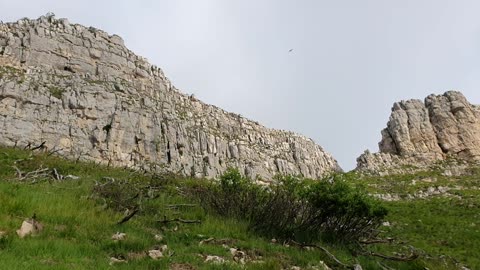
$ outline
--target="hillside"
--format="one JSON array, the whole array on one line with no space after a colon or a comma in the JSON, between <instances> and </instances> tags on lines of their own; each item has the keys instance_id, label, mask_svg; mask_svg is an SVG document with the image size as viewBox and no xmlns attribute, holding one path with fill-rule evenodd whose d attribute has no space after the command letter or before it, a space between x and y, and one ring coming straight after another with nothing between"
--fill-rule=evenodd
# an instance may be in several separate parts
<instances>
[{"instance_id":1,"label":"hillside","mask_svg":"<svg viewBox=\"0 0 480 270\"><path fill-rule=\"evenodd\" d=\"M0 23L0 269L287 269L292 270L313 269L480 269L480 107L472 104L459 92L452 91L418 100L401 101L394 104L377 153L366 152L359 157L356 170L344 174L336 160L313 140L292 132L267 128L254 121L205 103L176 89L160 69L128 49L121 38L92 27L86 27L47 15L34 20L25 18L13 23Z\"/></svg>"},{"instance_id":2,"label":"hillside","mask_svg":"<svg viewBox=\"0 0 480 270\"><path fill-rule=\"evenodd\" d=\"M112 264L115 269L141 269L152 268L173 269L322 269L324 263L333 269L345 269L321 249L311 248L303 249L282 240L273 241L248 229L248 222L236 219L225 218L207 211L185 193L193 183L207 183L198 179L193 181L176 177L158 177L129 170L110 168L98 164L68 161L54 157L44 152L6 148L0 148L0 253L1 269L111 269L112 258L127 261ZM336 176L355 185L365 185L369 192L385 199L383 203L389 212L378 236L391 242L365 246L368 250L393 257L414 252L421 256L412 262L401 262L353 253L347 244L314 241L346 265L360 264L365 269L460 269L476 269L480 267L480 262L477 255L480 251L479 196L478 182L480 171L479 167L471 168L469 176L451 178L442 175L440 171L426 171L421 173L388 177L362 176L355 173L343 174ZM111 179L123 185L124 189L118 190L112 189L113 194L121 194L142 183L158 188L152 191L152 200L144 199L141 212L122 224L117 224L125 215L121 197L99 197L95 187L108 184ZM21 239L15 233L24 219L34 216L45 228L38 234ZM165 244L168 248L161 259L154 260L148 256L148 251L160 248ZM221 264L206 262L207 256L218 256L226 261ZM243 252L244 266L229 248L234 248ZM190 224L178 222L162 223L176 218L201 222ZM112 236L117 233L126 233L126 239L122 241L113 241ZM50 173L55 168L59 175L73 177L57 180ZM49 173L42 175L38 170L47 169Z\"/></svg>"}]
</instances>

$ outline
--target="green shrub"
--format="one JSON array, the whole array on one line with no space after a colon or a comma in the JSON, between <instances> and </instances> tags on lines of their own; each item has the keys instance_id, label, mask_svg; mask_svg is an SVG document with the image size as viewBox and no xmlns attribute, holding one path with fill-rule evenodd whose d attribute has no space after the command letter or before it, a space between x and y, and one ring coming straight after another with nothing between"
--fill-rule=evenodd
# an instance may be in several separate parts
<instances>
[{"instance_id":1,"label":"green shrub","mask_svg":"<svg viewBox=\"0 0 480 270\"><path fill-rule=\"evenodd\" d=\"M106 207L119 211L131 210L135 209L139 207L140 198L142 190L139 185L130 181L122 180L116 180L112 178L104 178L93 187L93 192L94 198L104 201Z\"/></svg>"},{"instance_id":2,"label":"green shrub","mask_svg":"<svg viewBox=\"0 0 480 270\"><path fill-rule=\"evenodd\" d=\"M316 181L289 176L282 176L276 177L276 183L268 187L262 187L241 176L238 170L230 169L215 183L198 185L192 194L200 201L203 207L220 215L231 217L247 221L251 229L263 235L288 239L294 239L302 241L311 241L320 238L327 240L350 242L355 242L362 238L373 237L387 212L376 200L368 196L364 191L352 188L343 181L340 176L334 176L329 180Z\"/></svg>"},{"instance_id":3,"label":"green shrub","mask_svg":"<svg viewBox=\"0 0 480 270\"><path fill-rule=\"evenodd\" d=\"M304 231L317 230L323 231L323 237L339 237L345 240L357 240L360 238L369 238L374 236L383 219L387 214L387 210L378 201L367 195L367 193L353 188L337 177L332 177L333 182L321 181L312 184L306 189L302 191L301 198L309 202L310 206L309 212L306 219L301 222L307 226L301 229Z\"/></svg>"},{"instance_id":4,"label":"green shrub","mask_svg":"<svg viewBox=\"0 0 480 270\"><path fill-rule=\"evenodd\" d=\"M128 210L138 209L144 212L158 212L158 209L148 209L148 205L144 204L148 201L158 197L161 190L167 186L172 184L176 181L178 177L170 173L163 173L159 174L153 174L148 181L143 180L142 182L134 178L129 180L120 179L116 179L108 177L103 178L94 185L92 193L94 199L104 203L105 206L111 209L121 212Z\"/></svg>"},{"instance_id":5,"label":"green shrub","mask_svg":"<svg viewBox=\"0 0 480 270\"><path fill-rule=\"evenodd\" d=\"M243 178L237 170L233 169L229 169L226 173L221 176L218 183L208 183L197 186L196 193L196 197L202 202L203 206L212 210L223 216L242 218L249 217L257 206L258 202L267 194L265 190L253 184L249 179Z\"/></svg>"},{"instance_id":6,"label":"green shrub","mask_svg":"<svg viewBox=\"0 0 480 270\"><path fill-rule=\"evenodd\" d=\"M0 251L4 249L6 249L10 246L12 241L12 237L8 235L4 235L0 234Z\"/></svg>"}]
</instances>

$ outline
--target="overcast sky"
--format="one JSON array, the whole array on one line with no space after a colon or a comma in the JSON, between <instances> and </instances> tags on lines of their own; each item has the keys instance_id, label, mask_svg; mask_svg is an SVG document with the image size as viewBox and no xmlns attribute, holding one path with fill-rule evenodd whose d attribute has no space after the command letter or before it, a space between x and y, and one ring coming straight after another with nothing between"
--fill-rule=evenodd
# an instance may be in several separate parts
<instances>
[{"instance_id":1,"label":"overcast sky","mask_svg":"<svg viewBox=\"0 0 480 270\"><path fill-rule=\"evenodd\" d=\"M432 93L440 94L453 89L462 91L472 103L480 105L480 1L442 0L334 0L175 0L137 1L115 0L108 1L0 0L0 21L14 21L23 17L36 18L52 10L58 17L66 17L72 22L94 27L122 36L130 49L162 68L177 88L206 102L258 121L266 126L295 131L312 138L334 156L345 170L354 169L356 158L366 149L377 151L380 132L386 125L393 102L413 98L422 99Z\"/></svg>"}]
</instances>

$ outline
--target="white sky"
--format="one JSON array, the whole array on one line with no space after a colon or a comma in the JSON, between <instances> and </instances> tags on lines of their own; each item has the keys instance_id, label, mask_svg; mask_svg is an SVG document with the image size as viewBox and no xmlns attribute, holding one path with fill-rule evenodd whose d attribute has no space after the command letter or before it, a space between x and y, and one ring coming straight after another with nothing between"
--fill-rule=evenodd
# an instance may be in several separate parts
<instances>
[{"instance_id":1,"label":"white sky","mask_svg":"<svg viewBox=\"0 0 480 270\"><path fill-rule=\"evenodd\" d=\"M95 1L35 0L0 0L0 21L14 21L23 17L36 18L50 11L73 22L95 27L123 37L128 47L138 54L147 57L151 63L161 67L176 87L209 103L258 121L269 127L296 131L312 138L334 156L345 170L354 169L356 157L366 149L377 151L380 132L386 125L393 102L413 98L422 99L432 93L440 94L453 89L462 91L472 103L480 105L480 1L454 0L337 0L333 1L313 0L165 0L153 1L99 0Z\"/></svg>"}]
</instances>

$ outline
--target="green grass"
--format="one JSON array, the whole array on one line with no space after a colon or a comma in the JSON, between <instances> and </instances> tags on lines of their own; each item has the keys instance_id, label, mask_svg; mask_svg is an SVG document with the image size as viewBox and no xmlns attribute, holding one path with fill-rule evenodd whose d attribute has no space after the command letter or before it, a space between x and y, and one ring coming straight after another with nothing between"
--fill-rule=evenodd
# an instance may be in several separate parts
<instances>
[{"instance_id":1,"label":"green grass","mask_svg":"<svg viewBox=\"0 0 480 270\"><path fill-rule=\"evenodd\" d=\"M389 220L393 221L392 227L388 228L389 235L402 239L412 245L439 259L442 254L445 258L447 265L454 260L464 263L474 269L480 269L480 260L478 254L480 254L480 212L478 207L470 207L459 199L437 198L410 202L401 201L388 203L390 213Z\"/></svg>"},{"instance_id":2,"label":"green grass","mask_svg":"<svg viewBox=\"0 0 480 270\"><path fill-rule=\"evenodd\" d=\"M196 203L178 192L192 182L203 180L182 179L169 182L160 192L158 197L145 203L145 211L122 225L116 225L124 214L108 209L102 201L93 197L92 192L95 182L105 177L148 183L150 176L122 169L110 168L89 163L77 163L42 154L31 155L29 151L0 147L0 231L7 231L7 236L0 239L0 269L167 269L176 263L188 264L197 269L288 269L292 266L299 266L305 269L322 261L334 269L342 269L321 250L308 251L292 246L285 246L255 234L248 230L247 224L236 220L222 218L209 213L197 206L172 209L165 207L170 204ZM457 269L454 258L474 269L480 268L479 259L474 255L479 254L479 225L470 226L479 220L478 193L464 190L466 196L473 196L464 202L453 202L445 198L417 201L391 202L386 204L391 211L388 217L391 227L381 227L386 231L382 236L391 236L408 243L394 246L382 245L371 247L376 251L391 255L393 251L408 252L405 246L412 245L424 251L424 256L413 262L393 262L371 257L355 256L344 246L338 244L316 243L325 247L339 259L348 264L360 263L364 269L381 269L379 263L398 269ZM23 171L31 171L42 167L55 168L63 175L69 174L79 176L79 180L24 182L18 182L16 171L12 166L16 166ZM210 237L229 240L228 246L238 248L250 254L255 254L262 263L248 263L244 266L233 262L230 252L220 244L209 244L199 245L200 240ZM34 213L45 228L40 234L20 239L15 233L24 219L31 217ZM156 261L141 255L155 246L167 244L171 255ZM200 219L202 224L159 224L165 215L169 218ZM218 255L228 260L224 266L205 263L201 255ZM128 263L109 266L111 256L127 257ZM128 234L126 241L114 242L110 238L116 231ZM153 238L156 233L165 236L161 243Z\"/></svg>"},{"instance_id":3,"label":"green grass","mask_svg":"<svg viewBox=\"0 0 480 270\"><path fill-rule=\"evenodd\" d=\"M440 167L436 170L424 171L411 174L402 174L387 176L362 176L351 173L347 176L351 183L361 186L370 192L377 194L386 193L399 195L402 200L397 201L383 202L390 212L386 219L391 223L391 227L384 227L385 234L403 241L423 251L425 256L424 260L431 265L439 264L431 269L458 269L460 264L466 265L472 269L480 269L480 169L473 165L465 176L448 177L443 175ZM420 190L424 191L431 187L441 187L453 188L444 195L433 195L427 198L420 198L412 197Z\"/></svg>"},{"instance_id":4,"label":"green grass","mask_svg":"<svg viewBox=\"0 0 480 270\"><path fill-rule=\"evenodd\" d=\"M61 99L62 96L65 91L65 90L55 86L50 86L49 85L48 90L52 96L58 99Z\"/></svg>"},{"instance_id":5,"label":"green grass","mask_svg":"<svg viewBox=\"0 0 480 270\"><path fill-rule=\"evenodd\" d=\"M18 83L22 83L25 79L25 72L22 70L18 69L14 67L8 66L0 66L0 80L5 78L6 79L10 79L8 80L15 79Z\"/></svg>"}]
</instances>

